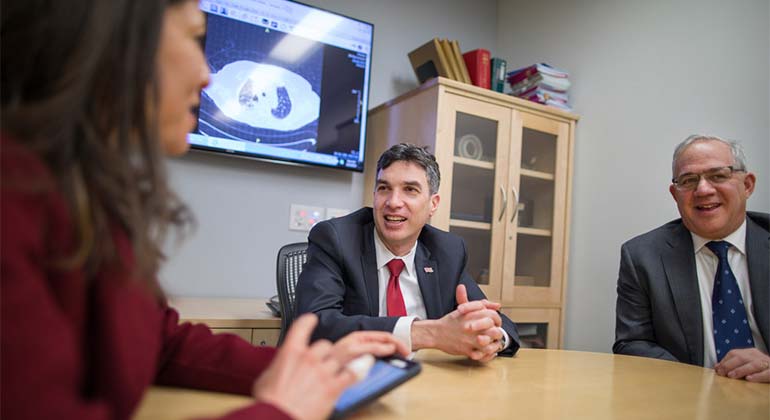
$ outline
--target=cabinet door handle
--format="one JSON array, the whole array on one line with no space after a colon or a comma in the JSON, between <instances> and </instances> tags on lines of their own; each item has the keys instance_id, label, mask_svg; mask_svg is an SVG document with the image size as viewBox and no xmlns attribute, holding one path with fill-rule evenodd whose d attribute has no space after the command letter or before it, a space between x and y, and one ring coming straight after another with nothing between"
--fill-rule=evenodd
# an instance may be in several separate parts
<instances>
[{"instance_id":1,"label":"cabinet door handle","mask_svg":"<svg viewBox=\"0 0 770 420\"><path fill-rule=\"evenodd\" d=\"M506 192L503 186L501 185L500 184L500 189L502 196L503 204L502 202L501 210L500 214L498 218L498 221L502 221L507 207L507 197Z\"/></svg>"},{"instance_id":2,"label":"cabinet door handle","mask_svg":"<svg viewBox=\"0 0 770 420\"><path fill-rule=\"evenodd\" d=\"M513 187L512 185L511 190L514 198L513 213L510 223L513 223L516 218L517 215L519 210L518 203L519 205L519 198L518 193L514 185Z\"/></svg>"}]
</instances>

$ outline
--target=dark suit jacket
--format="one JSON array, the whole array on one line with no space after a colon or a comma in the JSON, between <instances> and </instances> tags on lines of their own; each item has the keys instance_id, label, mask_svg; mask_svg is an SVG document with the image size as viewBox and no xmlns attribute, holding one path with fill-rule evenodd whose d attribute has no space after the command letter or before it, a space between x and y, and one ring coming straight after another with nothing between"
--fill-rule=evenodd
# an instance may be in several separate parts
<instances>
[{"instance_id":1,"label":"dark suit jacket","mask_svg":"<svg viewBox=\"0 0 770 420\"><path fill-rule=\"evenodd\" d=\"M614 353L643 356L677 361L702 366L704 353L702 314L694 251L691 234L679 219L627 242L622 246L619 276L617 287L616 330L616 341L613 347ZM770 346L770 273L768 260L770 255L770 234L768 230L768 214L747 212L746 246L750 288L753 302L753 314L765 344Z\"/></svg>"},{"instance_id":2,"label":"dark suit jacket","mask_svg":"<svg viewBox=\"0 0 770 420\"><path fill-rule=\"evenodd\" d=\"M353 331L360 330L371 330L392 331L399 317L379 317L378 277L374 239L373 212L371 208L363 208L347 216L319 223L309 233L308 259L299 279L296 292L297 313L313 312L319 316L319 324L314 333L314 339L321 338L336 340ZM465 271L467 257L464 242L460 237L426 225L419 238L414 263L428 319L438 319L456 309L455 288L464 283L470 300L485 299L484 295L476 283ZM503 354L513 354L519 349L519 340L515 324L502 314L504 328L513 342ZM431 267L433 272L425 272L422 267Z\"/></svg>"}]
</instances>

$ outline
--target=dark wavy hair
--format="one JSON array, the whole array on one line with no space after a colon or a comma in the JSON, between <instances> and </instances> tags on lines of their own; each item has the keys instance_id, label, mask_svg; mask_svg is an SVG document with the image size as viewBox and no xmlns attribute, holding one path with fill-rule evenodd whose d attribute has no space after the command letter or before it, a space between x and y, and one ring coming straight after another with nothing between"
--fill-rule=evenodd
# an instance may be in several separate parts
<instances>
[{"instance_id":1,"label":"dark wavy hair","mask_svg":"<svg viewBox=\"0 0 770 420\"><path fill-rule=\"evenodd\" d=\"M2 0L0 35L0 70L2 109L0 116L3 131L37 155L46 163L71 209L76 228L77 247L60 262L69 268L83 266L91 276L103 265L117 260L111 230L116 224L126 231L134 249L137 270L134 274L153 282L163 256L161 247L169 227L187 227L192 222L190 213L169 188L159 139L156 114L158 96L156 58L164 13L168 6L185 0Z\"/></svg>"},{"instance_id":2,"label":"dark wavy hair","mask_svg":"<svg viewBox=\"0 0 770 420\"><path fill-rule=\"evenodd\" d=\"M391 147L382 154L378 160L376 169L378 176L380 171L399 161L403 161L415 163L425 170L429 186L430 194L437 194L440 184L440 172L439 167L434 155L429 152L427 148L408 143L399 143Z\"/></svg>"}]
</instances>

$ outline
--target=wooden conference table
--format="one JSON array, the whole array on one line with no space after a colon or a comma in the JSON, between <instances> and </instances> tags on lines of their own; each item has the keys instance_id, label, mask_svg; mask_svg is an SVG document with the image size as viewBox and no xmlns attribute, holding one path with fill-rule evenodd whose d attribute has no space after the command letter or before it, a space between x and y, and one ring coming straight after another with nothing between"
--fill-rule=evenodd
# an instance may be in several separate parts
<instances>
[{"instance_id":1,"label":"wooden conference table","mask_svg":"<svg viewBox=\"0 0 770 420\"><path fill-rule=\"evenodd\" d=\"M770 419L770 384L758 384L716 376L712 369L652 359L608 354L557 350L521 349L515 358L498 358L484 365L437 351L420 351L416 358L422 362L422 372L410 381L392 391L354 415L354 419L570 419ZM145 397L135 418L140 420L197 418L222 414L250 403L246 397L173 388L153 387Z\"/></svg>"}]
</instances>

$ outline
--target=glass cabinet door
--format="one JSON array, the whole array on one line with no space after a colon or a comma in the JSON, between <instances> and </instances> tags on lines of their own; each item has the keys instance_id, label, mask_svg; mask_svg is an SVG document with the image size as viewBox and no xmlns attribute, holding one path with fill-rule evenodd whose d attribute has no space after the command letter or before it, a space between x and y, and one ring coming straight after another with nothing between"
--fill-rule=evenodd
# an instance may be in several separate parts
<instances>
[{"instance_id":1,"label":"glass cabinet door","mask_svg":"<svg viewBox=\"0 0 770 420\"><path fill-rule=\"evenodd\" d=\"M526 308L505 308L501 311L516 323L522 349L523 348L560 348L561 344L559 338L561 334L560 313L560 309Z\"/></svg>"},{"instance_id":2,"label":"glass cabinet door","mask_svg":"<svg viewBox=\"0 0 770 420\"><path fill-rule=\"evenodd\" d=\"M447 136L453 140L443 143L451 146L437 156L442 174L442 193L439 209L434 217L434 224L462 237L465 241L468 260L466 268L471 277L478 283L489 299L500 301L500 296L503 261L504 231L507 204L510 197L507 191L508 170L507 165L511 109L452 95L447 95L446 108L440 115L448 116L443 125Z\"/></svg>"},{"instance_id":3,"label":"glass cabinet door","mask_svg":"<svg viewBox=\"0 0 770 420\"><path fill-rule=\"evenodd\" d=\"M516 161L511 161L512 175L510 193L513 198L513 207L509 217L506 233L506 260L502 292L504 301L516 305L559 305L561 301L564 264L566 211L569 143L568 138L569 124L515 110L513 121L513 136L511 156L516 156Z\"/></svg>"}]
</instances>

